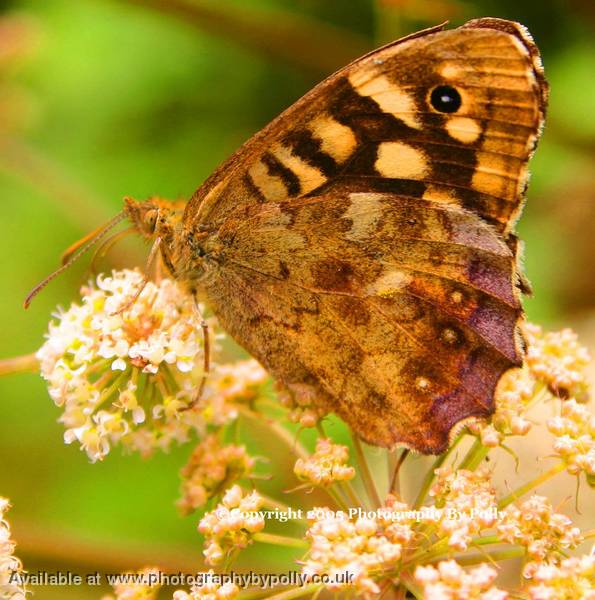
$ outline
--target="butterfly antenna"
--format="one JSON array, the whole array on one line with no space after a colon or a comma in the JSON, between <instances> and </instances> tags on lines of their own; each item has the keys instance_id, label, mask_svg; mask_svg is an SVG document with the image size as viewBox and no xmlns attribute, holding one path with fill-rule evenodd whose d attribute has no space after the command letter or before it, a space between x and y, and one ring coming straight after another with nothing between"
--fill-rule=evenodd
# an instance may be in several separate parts
<instances>
[{"instance_id":1,"label":"butterfly antenna","mask_svg":"<svg viewBox=\"0 0 595 600\"><path fill-rule=\"evenodd\" d=\"M68 248L62 257L62 266L48 276L31 290L24 302L23 307L27 309L34 297L38 295L49 283L67 269L108 233L114 227L127 217L127 213L124 210L106 224L98 228Z\"/></svg>"},{"instance_id":2,"label":"butterfly antenna","mask_svg":"<svg viewBox=\"0 0 595 600\"><path fill-rule=\"evenodd\" d=\"M113 316L119 315L126 311L133 306L148 283L149 282L149 278L148 274L154 262L161 244L161 238L157 236L152 246L147 261L145 269L145 274L142 282L139 287L130 300L115 312L110 315Z\"/></svg>"}]
</instances>

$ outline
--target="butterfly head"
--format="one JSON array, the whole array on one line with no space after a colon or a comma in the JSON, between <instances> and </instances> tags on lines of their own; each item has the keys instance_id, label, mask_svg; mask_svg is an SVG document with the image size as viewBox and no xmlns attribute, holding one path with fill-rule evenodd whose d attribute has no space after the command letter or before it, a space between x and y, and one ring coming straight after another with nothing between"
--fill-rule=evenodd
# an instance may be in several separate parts
<instances>
[{"instance_id":1,"label":"butterfly head","mask_svg":"<svg viewBox=\"0 0 595 600\"><path fill-rule=\"evenodd\" d=\"M172 237L180 220L184 204L167 201L155 197L145 201L137 201L128 197L124 199L125 205L124 209L129 219L134 227L141 236L147 240L153 240L159 237L165 242Z\"/></svg>"}]
</instances>

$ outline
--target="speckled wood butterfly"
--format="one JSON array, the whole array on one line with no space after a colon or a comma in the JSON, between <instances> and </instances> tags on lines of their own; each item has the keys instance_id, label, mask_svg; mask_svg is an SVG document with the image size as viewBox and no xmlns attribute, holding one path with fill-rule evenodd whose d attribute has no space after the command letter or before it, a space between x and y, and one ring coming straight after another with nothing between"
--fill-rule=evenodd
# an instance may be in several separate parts
<instances>
[{"instance_id":1,"label":"speckled wood butterfly","mask_svg":"<svg viewBox=\"0 0 595 600\"><path fill-rule=\"evenodd\" d=\"M527 162L535 147L544 118L547 90L537 49L524 26L507 21L485 17L451 31L438 26L403 38L360 58L326 79L251 139L209 177L184 208L157 200L142 202L127 201L126 213L145 237L159 240L161 256L169 271L209 305L225 329L267 369L296 399L337 413L368 443L388 447L400 444L427 454L445 450L452 427L467 418L488 416L493 412L495 387L504 371L522 362L523 346L518 324L523 315L519 294L527 287L518 267L519 245L513 231L527 183Z\"/></svg>"}]
</instances>

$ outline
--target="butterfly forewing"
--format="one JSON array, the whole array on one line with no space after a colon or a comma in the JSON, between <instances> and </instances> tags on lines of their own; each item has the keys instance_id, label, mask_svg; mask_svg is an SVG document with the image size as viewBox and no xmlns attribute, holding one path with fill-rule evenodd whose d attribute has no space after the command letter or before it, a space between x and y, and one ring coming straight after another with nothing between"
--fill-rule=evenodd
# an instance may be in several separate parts
<instances>
[{"instance_id":1,"label":"butterfly forewing","mask_svg":"<svg viewBox=\"0 0 595 600\"><path fill-rule=\"evenodd\" d=\"M517 323L522 313L519 299L516 248L511 229L521 204L526 180L526 165L541 128L546 92L535 47L519 25L488 18L451 31L431 31L375 51L328 78L247 143L200 188L186 208L178 256L186 256L181 276L196 281L224 327L288 389L304 393L320 406L339 413L361 437L377 445L405 444L424 453L444 450L452 426L465 418L491 414L495 387L503 372L523 359ZM188 257L188 240L200 233L203 240L194 265Z\"/></svg>"}]
</instances>

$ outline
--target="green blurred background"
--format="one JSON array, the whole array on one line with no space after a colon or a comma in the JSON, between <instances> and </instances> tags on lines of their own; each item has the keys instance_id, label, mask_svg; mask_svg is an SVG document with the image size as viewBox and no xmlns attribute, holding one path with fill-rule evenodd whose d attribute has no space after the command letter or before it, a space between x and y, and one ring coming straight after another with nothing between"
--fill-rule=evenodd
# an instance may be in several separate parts
<instances>
[{"instance_id":1,"label":"green blurred background","mask_svg":"<svg viewBox=\"0 0 595 600\"><path fill-rule=\"evenodd\" d=\"M63 249L120 210L122 196L186 198L232 150L326 75L367 50L421 28L449 20L454 27L473 17L495 16L517 20L528 26L540 47L552 90L546 133L534 160L527 206L519 228L526 243L526 268L536 294L525 303L530 319L546 325L573 325L583 332L588 345L594 340L595 286L593 259L595 244L595 189L593 171L595 151L595 49L593 45L595 6L591 1L445 0L0 0L0 203L1 358L30 353L41 345L51 310L58 304L68 305L86 273L83 263L49 286L27 313L20 307L28 289L55 268ZM58 414L38 376L25 374L0 378L0 494L11 499L14 507L9 515L27 570L59 568L82 572L98 569L112 571L158 563L164 568L200 566L201 542L195 528L197 516L181 519L173 506L179 487L178 472L192 448L184 447L146 461L114 452L102 463L90 466L84 454L62 443L62 427L55 422ZM135 241L123 243L105 266L142 264L145 249ZM248 553L244 566L269 560L271 571L286 571L285 559L296 554L258 549ZM99 598L100 590L49 588L37 593L42 598ZM256 427L243 426L245 436L260 455L276 451ZM289 478L267 484L272 495L296 483Z\"/></svg>"}]
</instances>

